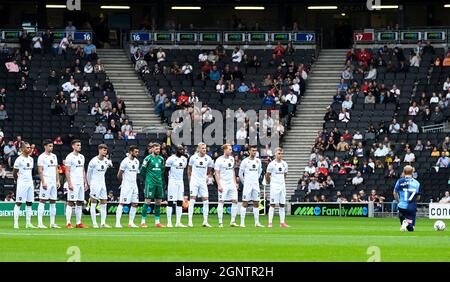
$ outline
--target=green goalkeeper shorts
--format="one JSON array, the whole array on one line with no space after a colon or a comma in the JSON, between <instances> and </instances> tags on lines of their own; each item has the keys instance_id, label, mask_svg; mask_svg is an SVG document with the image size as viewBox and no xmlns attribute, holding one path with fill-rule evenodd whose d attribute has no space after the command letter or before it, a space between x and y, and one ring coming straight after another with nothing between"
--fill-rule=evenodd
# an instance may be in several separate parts
<instances>
[{"instance_id":1,"label":"green goalkeeper shorts","mask_svg":"<svg viewBox=\"0 0 450 282\"><path fill-rule=\"evenodd\" d=\"M163 199L164 195L163 188L161 184L158 184L150 183L145 185L144 194L145 199Z\"/></svg>"}]
</instances>

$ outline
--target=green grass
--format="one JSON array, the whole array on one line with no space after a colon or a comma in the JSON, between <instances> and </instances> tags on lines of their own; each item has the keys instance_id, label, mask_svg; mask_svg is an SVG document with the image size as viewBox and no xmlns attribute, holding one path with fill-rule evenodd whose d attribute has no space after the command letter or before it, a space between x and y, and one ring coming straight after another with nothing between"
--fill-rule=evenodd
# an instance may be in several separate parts
<instances>
[{"instance_id":1,"label":"green grass","mask_svg":"<svg viewBox=\"0 0 450 282\"><path fill-rule=\"evenodd\" d=\"M17 230L12 229L13 218L0 218L0 261L67 261L71 255L67 254L68 247L75 246L80 249L81 261L259 261L367 261L372 254L367 254L369 246L379 247L381 261L450 261L450 240L449 231L437 232L433 230L434 220L424 219L418 220L415 232L399 232L399 219L389 218L364 218L314 217L288 216L287 221L292 227L288 229L282 229L278 227L258 229L254 228L252 214L246 217L247 228L233 228L226 226L222 229L217 228L217 217L210 217L210 223L215 226L209 229L200 227L201 216L195 217L195 228L185 228L159 229L152 227L145 229L76 229L42 230L24 228L24 217L20 219L21 229ZM116 217L108 216L108 224L113 225ZM56 222L63 226L64 218L59 216ZM84 215L83 222L90 224L90 218ZM261 217L262 224L267 224L267 217ZM229 222L229 216L224 216L224 222ZM127 217L123 216L122 223L127 222ZM147 222L153 222L153 217L149 217ZM140 222L139 215L134 222ZM188 220L183 215L183 222ZM32 223L37 220L33 216ZM48 216L44 222L48 224Z\"/></svg>"}]
</instances>

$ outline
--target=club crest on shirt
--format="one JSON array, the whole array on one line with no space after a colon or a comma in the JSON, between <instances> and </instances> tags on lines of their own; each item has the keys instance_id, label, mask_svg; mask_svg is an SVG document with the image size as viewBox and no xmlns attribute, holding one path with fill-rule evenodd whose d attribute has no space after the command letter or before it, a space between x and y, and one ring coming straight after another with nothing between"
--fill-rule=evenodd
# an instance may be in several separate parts
<instances>
[{"instance_id":1,"label":"club crest on shirt","mask_svg":"<svg viewBox=\"0 0 450 282\"><path fill-rule=\"evenodd\" d=\"M200 161L199 165L203 165L203 163L204 162Z\"/></svg>"},{"instance_id":2,"label":"club crest on shirt","mask_svg":"<svg viewBox=\"0 0 450 282\"><path fill-rule=\"evenodd\" d=\"M132 169L135 169L135 165L132 165Z\"/></svg>"},{"instance_id":3,"label":"club crest on shirt","mask_svg":"<svg viewBox=\"0 0 450 282\"><path fill-rule=\"evenodd\" d=\"M256 168L256 165L254 164L253 163L252 168Z\"/></svg>"},{"instance_id":4,"label":"club crest on shirt","mask_svg":"<svg viewBox=\"0 0 450 282\"><path fill-rule=\"evenodd\" d=\"M29 167L30 167L30 163L27 163L26 166Z\"/></svg>"},{"instance_id":5,"label":"club crest on shirt","mask_svg":"<svg viewBox=\"0 0 450 282\"><path fill-rule=\"evenodd\" d=\"M81 164L81 162L82 161L78 160L78 164Z\"/></svg>"},{"instance_id":6,"label":"club crest on shirt","mask_svg":"<svg viewBox=\"0 0 450 282\"><path fill-rule=\"evenodd\" d=\"M281 173L282 169L281 166L280 168L279 166L278 171L280 171Z\"/></svg>"}]
</instances>

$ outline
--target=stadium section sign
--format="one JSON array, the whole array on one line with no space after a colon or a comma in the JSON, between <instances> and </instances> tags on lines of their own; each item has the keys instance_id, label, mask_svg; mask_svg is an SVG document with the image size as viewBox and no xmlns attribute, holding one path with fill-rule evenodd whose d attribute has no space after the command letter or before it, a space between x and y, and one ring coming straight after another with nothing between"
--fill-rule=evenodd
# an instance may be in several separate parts
<instances>
[{"instance_id":1,"label":"stadium section sign","mask_svg":"<svg viewBox=\"0 0 450 282\"><path fill-rule=\"evenodd\" d=\"M429 218L432 219L450 219L450 204L430 203L429 208Z\"/></svg>"},{"instance_id":2,"label":"stadium section sign","mask_svg":"<svg viewBox=\"0 0 450 282\"><path fill-rule=\"evenodd\" d=\"M359 217L369 217L369 203L355 203L357 204L349 203L298 203L296 204L292 204L291 209L291 214L294 215L317 216L336 216Z\"/></svg>"},{"instance_id":3,"label":"stadium section sign","mask_svg":"<svg viewBox=\"0 0 450 282\"><path fill-rule=\"evenodd\" d=\"M14 215L14 207L15 203L13 202L0 202L0 217L13 217ZM64 215L65 207L65 203L63 202L57 202L56 205L56 215ZM32 204L32 216L37 216L37 212L38 204L37 202ZM49 216L49 203L45 204L44 212L44 216ZM22 205L21 208L20 212L20 216L25 216L25 205Z\"/></svg>"}]
</instances>

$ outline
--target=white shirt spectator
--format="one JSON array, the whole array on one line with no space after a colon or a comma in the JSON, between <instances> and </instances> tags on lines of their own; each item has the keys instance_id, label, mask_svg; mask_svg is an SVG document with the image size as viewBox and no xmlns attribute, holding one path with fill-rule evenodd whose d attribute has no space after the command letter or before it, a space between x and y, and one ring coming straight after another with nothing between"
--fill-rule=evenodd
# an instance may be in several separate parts
<instances>
[{"instance_id":1,"label":"white shirt spectator","mask_svg":"<svg viewBox=\"0 0 450 282\"><path fill-rule=\"evenodd\" d=\"M400 125L397 123L393 124L390 124L389 128L389 132L392 133L399 133L400 131Z\"/></svg>"},{"instance_id":2,"label":"white shirt spectator","mask_svg":"<svg viewBox=\"0 0 450 282\"><path fill-rule=\"evenodd\" d=\"M309 173L310 175L315 173L316 172L316 168L313 166L306 166L304 170L304 171Z\"/></svg>"},{"instance_id":3,"label":"white shirt spectator","mask_svg":"<svg viewBox=\"0 0 450 282\"><path fill-rule=\"evenodd\" d=\"M353 185L358 185L362 184L364 180L363 177L356 175L358 176L353 177L352 182Z\"/></svg>"},{"instance_id":4,"label":"white shirt spectator","mask_svg":"<svg viewBox=\"0 0 450 282\"><path fill-rule=\"evenodd\" d=\"M288 101L292 104L294 105L297 104L297 97L296 95L292 93L288 93L286 96L286 101Z\"/></svg>"},{"instance_id":5,"label":"white shirt spectator","mask_svg":"<svg viewBox=\"0 0 450 282\"><path fill-rule=\"evenodd\" d=\"M295 82L292 86L292 91L296 93L298 96L300 93L300 86L298 82L297 81L296 79Z\"/></svg>"},{"instance_id":6,"label":"white shirt spectator","mask_svg":"<svg viewBox=\"0 0 450 282\"><path fill-rule=\"evenodd\" d=\"M182 69L182 73L184 74L188 74L192 73L193 69L192 65L188 64L189 65L183 65Z\"/></svg>"},{"instance_id":7,"label":"white shirt spectator","mask_svg":"<svg viewBox=\"0 0 450 282\"><path fill-rule=\"evenodd\" d=\"M42 38L38 35L36 35L36 36L32 38L32 40L33 48L37 49L41 49L42 47Z\"/></svg>"},{"instance_id":8,"label":"white shirt spectator","mask_svg":"<svg viewBox=\"0 0 450 282\"><path fill-rule=\"evenodd\" d=\"M415 156L413 152L408 153L410 154L407 153L404 158L404 162L414 162L415 160Z\"/></svg>"},{"instance_id":9,"label":"white shirt spectator","mask_svg":"<svg viewBox=\"0 0 450 282\"><path fill-rule=\"evenodd\" d=\"M242 127L237 131L236 135L236 139L239 140L241 140L246 139L247 135L247 134L246 130Z\"/></svg>"},{"instance_id":10,"label":"white shirt spectator","mask_svg":"<svg viewBox=\"0 0 450 282\"><path fill-rule=\"evenodd\" d=\"M356 132L353 136L353 140L354 139L358 141L363 139L363 135L360 133Z\"/></svg>"},{"instance_id":11,"label":"white shirt spectator","mask_svg":"<svg viewBox=\"0 0 450 282\"><path fill-rule=\"evenodd\" d=\"M162 51L158 51L157 54L157 61L158 63L162 62L166 60L166 56L165 52L161 50Z\"/></svg>"},{"instance_id":12,"label":"white shirt spectator","mask_svg":"<svg viewBox=\"0 0 450 282\"><path fill-rule=\"evenodd\" d=\"M434 96L430 98L430 104L434 103L438 103L439 101L439 97L438 96Z\"/></svg>"},{"instance_id":13,"label":"white shirt spectator","mask_svg":"<svg viewBox=\"0 0 450 282\"><path fill-rule=\"evenodd\" d=\"M377 76L377 72L376 68L372 68L368 73L366 77L364 78L367 80L375 80Z\"/></svg>"},{"instance_id":14,"label":"white shirt spectator","mask_svg":"<svg viewBox=\"0 0 450 282\"><path fill-rule=\"evenodd\" d=\"M221 94L224 94L225 89L225 85L223 84L217 84L216 87L216 91Z\"/></svg>"},{"instance_id":15,"label":"white shirt spectator","mask_svg":"<svg viewBox=\"0 0 450 282\"><path fill-rule=\"evenodd\" d=\"M235 62L240 63L242 60L242 53L239 51L233 51L232 56L232 62Z\"/></svg>"},{"instance_id":16,"label":"white shirt spectator","mask_svg":"<svg viewBox=\"0 0 450 282\"><path fill-rule=\"evenodd\" d=\"M397 87L397 89L391 89L390 91L394 96L398 98L400 95L400 91Z\"/></svg>"},{"instance_id":17,"label":"white shirt spectator","mask_svg":"<svg viewBox=\"0 0 450 282\"><path fill-rule=\"evenodd\" d=\"M86 64L84 67L84 73L92 73L94 69L92 65L93 64Z\"/></svg>"},{"instance_id":18,"label":"white shirt spectator","mask_svg":"<svg viewBox=\"0 0 450 282\"><path fill-rule=\"evenodd\" d=\"M200 62L204 62L207 61L207 54L203 53L200 53L198 57L198 61Z\"/></svg>"},{"instance_id":19,"label":"white shirt spectator","mask_svg":"<svg viewBox=\"0 0 450 282\"><path fill-rule=\"evenodd\" d=\"M450 80L446 80L448 81L444 82L443 86L443 90L445 91L449 91L447 90L450 89Z\"/></svg>"},{"instance_id":20,"label":"white shirt spectator","mask_svg":"<svg viewBox=\"0 0 450 282\"><path fill-rule=\"evenodd\" d=\"M382 148L379 147L375 150L374 155L376 157L384 157L388 154L388 150L386 146L384 144Z\"/></svg>"},{"instance_id":21,"label":"white shirt spectator","mask_svg":"<svg viewBox=\"0 0 450 282\"><path fill-rule=\"evenodd\" d=\"M73 85L70 81L68 81L63 84L62 85L62 90L66 92L73 92L71 91L75 89L75 85Z\"/></svg>"},{"instance_id":22,"label":"white shirt spectator","mask_svg":"<svg viewBox=\"0 0 450 282\"><path fill-rule=\"evenodd\" d=\"M419 109L416 105L415 107L411 106L410 106L408 111L408 115L414 116L418 114L419 110Z\"/></svg>"},{"instance_id":23,"label":"white shirt spectator","mask_svg":"<svg viewBox=\"0 0 450 282\"><path fill-rule=\"evenodd\" d=\"M320 190L320 186L318 182L314 180L315 181L311 181L308 185L308 192L312 190Z\"/></svg>"},{"instance_id":24,"label":"white shirt spectator","mask_svg":"<svg viewBox=\"0 0 450 282\"><path fill-rule=\"evenodd\" d=\"M349 112L341 112L339 115L339 121L344 122L346 123L350 121L350 116Z\"/></svg>"},{"instance_id":25,"label":"white shirt spectator","mask_svg":"<svg viewBox=\"0 0 450 282\"><path fill-rule=\"evenodd\" d=\"M417 124L416 125L413 121L413 123L408 125L408 133L419 133L419 130Z\"/></svg>"},{"instance_id":26,"label":"white shirt spectator","mask_svg":"<svg viewBox=\"0 0 450 282\"><path fill-rule=\"evenodd\" d=\"M346 109L346 110L350 110L352 107L353 103L351 99L347 99L349 100L345 100L342 104L342 107Z\"/></svg>"}]
</instances>

